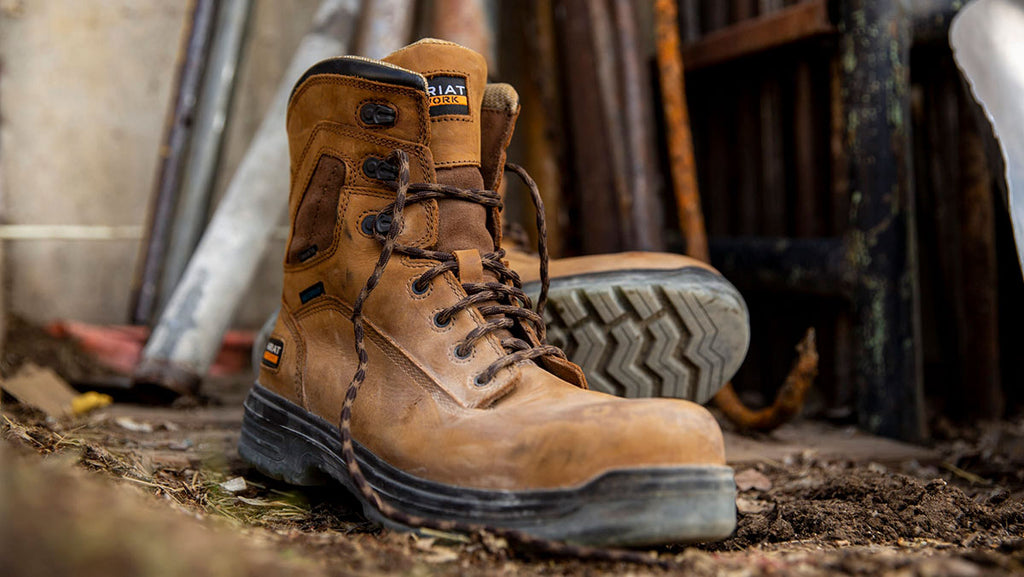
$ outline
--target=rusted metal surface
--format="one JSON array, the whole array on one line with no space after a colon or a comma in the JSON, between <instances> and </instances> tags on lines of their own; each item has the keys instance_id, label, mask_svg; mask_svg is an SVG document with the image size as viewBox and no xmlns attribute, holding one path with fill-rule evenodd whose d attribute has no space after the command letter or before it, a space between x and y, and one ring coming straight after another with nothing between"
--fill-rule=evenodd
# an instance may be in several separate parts
<instances>
[{"instance_id":1,"label":"rusted metal surface","mask_svg":"<svg viewBox=\"0 0 1024 577\"><path fill-rule=\"evenodd\" d=\"M655 5L657 49L671 170L679 214L680 227L686 241L688 254L706 262L710 260L707 237L697 189L692 143L679 48L676 6L674 0L658 0ZM715 402L728 418L742 428L771 431L789 420L801 410L806 392L817 373L817 359L812 328L800 346L801 359L794 365L773 406L757 411L749 409L739 400L731 383L727 383L714 398Z\"/></svg>"},{"instance_id":2,"label":"rusted metal surface","mask_svg":"<svg viewBox=\"0 0 1024 577\"><path fill-rule=\"evenodd\" d=\"M917 239L909 123L909 44L940 39L960 1L914 0L893 3L809 1L783 8L775 17L819 8L820 31L797 35L784 44L815 36L814 54L789 48L745 59L729 54L696 71L693 105L700 108L696 122L701 150L701 182L716 235L763 235L781 228L764 210L779 206L778 196L761 205L766 190L771 196L784 183L785 234L801 238L713 238L711 246L715 264L738 286L839 297L828 306L837 308L836 321L822 324L823 345L834 360L838 404L855 400L861 424L872 431L912 440L923 435L921 412L921 323ZM767 120L781 115L784 172L779 179L766 170L773 154L759 146ZM765 73L781 79L781 108L761 114L756 77ZM732 78L743 78L754 94L753 129L741 102L735 105L728 94L737 89ZM957 165L959 141L955 134L944 144L944 152L934 162ZM696 45L711 46L716 38L733 33L744 43L742 22L710 34ZM751 168L758 176L756 210L750 209ZM762 31L766 39L786 34L784 27L766 26ZM747 8L742 0L731 1L732 15L741 16ZM751 50L762 52L783 44L771 40ZM952 244L950 258L961 263L960 244ZM718 206L729 206L730 220L719 217ZM989 356L975 341L972 356ZM963 357L955 339L949 357ZM959 387L975 386L965 372ZM762 362L774 355L759 347ZM759 154L744 153L752 141ZM702 63L687 61L688 72ZM958 187L947 196L951 199L964 190ZM944 249L928 245L929 254ZM772 2L758 2L763 9Z\"/></svg>"},{"instance_id":3,"label":"rusted metal surface","mask_svg":"<svg viewBox=\"0 0 1024 577\"><path fill-rule=\"evenodd\" d=\"M160 167L146 228L146 237L142 245L142 255L133 286L130 319L133 324L149 324L156 310L160 281L164 266L173 219L181 186L184 165L210 43L216 13L214 0L195 0L188 37L176 84L176 96L160 151Z\"/></svg>"},{"instance_id":4,"label":"rusted metal surface","mask_svg":"<svg viewBox=\"0 0 1024 577\"><path fill-rule=\"evenodd\" d=\"M680 52L677 9L675 0L655 0L657 55L664 111L665 129L673 191L677 206L679 224L685 240L688 254L704 261L709 259L707 238L697 186L693 146L687 104L685 97L685 83L683 73L683 63Z\"/></svg>"},{"instance_id":5,"label":"rusted metal surface","mask_svg":"<svg viewBox=\"0 0 1024 577\"><path fill-rule=\"evenodd\" d=\"M718 64L787 44L820 36L833 34L837 31L829 18L827 0L813 0L801 3L707 34L698 41L684 47L683 58L690 71ZM715 2L714 5L729 6L724 2Z\"/></svg>"},{"instance_id":6,"label":"rusted metal surface","mask_svg":"<svg viewBox=\"0 0 1024 577\"><path fill-rule=\"evenodd\" d=\"M855 337L861 346L857 358L858 416L861 425L871 432L914 441L924 437L923 399L920 380L921 368L919 300L916 272L916 233L912 207L913 177L910 160L909 58L912 27L898 4L868 0L846 0L841 3L840 59L843 77L843 101L846 114L844 141L849 152L850 220L852 228L848 235L848 266L859 272L854 301L858 318Z\"/></svg>"},{"instance_id":7,"label":"rusted metal surface","mask_svg":"<svg viewBox=\"0 0 1024 577\"><path fill-rule=\"evenodd\" d=\"M770 237L784 236L788 233L787 220L787 196L786 167L783 139L781 89L780 80L776 76L766 75L761 78L759 106L761 165L761 187L758 193L758 202L760 210L759 234Z\"/></svg>"},{"instance_id":8,"label":"rusted metal surface","mask_svg":"<svg viewBox=\"0 0 1024 577\"><path fill-rule=\"evenodd\" d=\"M806 331L804 338L795 346L798 356L771 406L760 410L751 410L744 405L731 386L724 387L715 397L716 405L731 421L747 429L761 431L772 431L799 414L803 407L806 396L818 373L818 364L819 358L816 346L815 330L811 328Z\"/></svg>"}]
</instances>

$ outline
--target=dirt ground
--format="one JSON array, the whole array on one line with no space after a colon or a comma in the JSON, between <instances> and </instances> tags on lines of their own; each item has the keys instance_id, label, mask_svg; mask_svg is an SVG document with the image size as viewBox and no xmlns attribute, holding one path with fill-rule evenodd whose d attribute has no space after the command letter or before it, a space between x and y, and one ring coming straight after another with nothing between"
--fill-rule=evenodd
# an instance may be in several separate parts
<instances>
[{"instance_id":1,"label":"dirt ground","mask_svg":"<svg viewBox=\"0 0 1024 577\"><path fill-rule=\"evenodd\" d=\"M733 537L719 543L664 547L653 553L668 568L534 556L490 536L412 535L383 531L365 521L347 496L331 489L299 490L262 477L238 459L235 447L247 377L205 383L206 399L188 406L148 407L121 402L83 417L55 420L6 398L0 415L0 574L11 576L50 574L103 575L267 575L287 572L298 575L661 575L995 575L1024 573L1024 420L957 428L938 422L936 444L928 453L894 451L881 461L860 455L830 455L818 450L791 451L781 458L770 451L777 438L745 439L744 462L737 462L739 523ZM806 422L788 426L778 437L820 436L830 425ZM19 359L8 353L0 366L5 375Z\"/></svg>"}]
</instances>

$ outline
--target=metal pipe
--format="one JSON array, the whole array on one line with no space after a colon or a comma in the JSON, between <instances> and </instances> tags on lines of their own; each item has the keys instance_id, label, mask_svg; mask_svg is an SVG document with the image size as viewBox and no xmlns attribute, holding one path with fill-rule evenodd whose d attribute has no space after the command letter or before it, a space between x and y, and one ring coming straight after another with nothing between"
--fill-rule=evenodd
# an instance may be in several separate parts
<instances>
[{"instance_id":1,"label":"metal pipe","mask_svg":"<svg viewBox=\"0 0 1024 577\"><path fill-rule=\"evenodd\" d=\"M688 254L706 262L709 255L705 228L697 186L694 154L688 110L686 101L682 59L680 53L677 9L675 0L657 0L655 4L657 48L657 58L661 80L661 87L672 185L676 200L680 228L686 241L686 249Z\"/></svg>"},{"instance_id":2,"label":"metal pipe","mask_svg":"<svg viewBox=\"0 0 1024 577\"><path fill-rule=\"evenodd\" d=\"M310 31L303 39L292 60L267 113L170 300L148 342L133 378L136 384L157 393L194 394L217 353L222 338L247 288L251 284L270 237L286 206L289 174L285 120L288 101L294 83L309 66L320 60L346 52L351 38L360 2L356 0L323 0Z\"/></svg>"},{"instance_id":3,"label":"metal pipe","mask_svg":"<svg viewBox=\"0 0 1024 577\"><path fill-rule=\"evenodd\" d=\"M160 284L160 310L164 308L195 249L206 223L223 141L224 133L236 78L236 74L251 10L252 0L222 0L217 17L217 24L207 65L184 176Z\"/></svg>"},{"instance_id":4,"label":"metal pipe","mask_svg":"<svg viewBox=\"0 0 1024 577\"><path fill-rule=\"evenodd\" d=\"M921 383L920 315L917 270L916 229L913 207L913 176L910 154L909 64L911 39L911 22L898 4L871 0L843 0L840 7L840 60L842 67L843 103L847 116L844 138L849 151L848 163L851 229L847 236L847 263L857 274L854 301L858 317L855 337L862 345L857 358L858 413L861 426L874 433L911 440L924 438L923 397Z\"/></svg>"},{"instance_id":5,"label":"metal pipe","mask_svg":"<svg viewBox=\"0 0 1024 577\"><path fill-rule=\"evenodd\" d=\"M179 72L175 101L160 151L161 162L147 227L147 236L133 286L130 316L133 324L149 324L156 308L160 279L164 264L171 224L179 195L184 162L195 114L195 108L207 57L208 47L213 26L215 7L215 0L196 0L183 63Z\"/></svg>"}]
</instances>

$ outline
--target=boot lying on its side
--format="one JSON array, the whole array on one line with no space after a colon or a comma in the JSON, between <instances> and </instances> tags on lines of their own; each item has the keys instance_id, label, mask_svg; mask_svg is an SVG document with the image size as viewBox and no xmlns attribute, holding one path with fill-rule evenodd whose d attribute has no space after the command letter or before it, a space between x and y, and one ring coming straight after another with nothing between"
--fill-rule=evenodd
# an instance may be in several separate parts
<instances>
[{"instance_id":1,"label":"boot lying on its side","mask_svg":"<svg viewBox=\"0 0 1024 577\"><path fill-rule=\"evenodd\" d=\"M739 369L750 343L749 317L745 302L736 288L711 266L684 255L650 252L631 252L550 260L550 305L545 314L548 342L565 350L570 360L582 368L592 389L625 397L676 397L700 403L708 402ZM518 114L518 97L509 85L493 84L487 86L482 115L481 168L487 189L499 190L507 146ZM505 242L510 267L519 274L528 295L536 300L540 292L540 259Z\"/></svg>"}]
</instances>

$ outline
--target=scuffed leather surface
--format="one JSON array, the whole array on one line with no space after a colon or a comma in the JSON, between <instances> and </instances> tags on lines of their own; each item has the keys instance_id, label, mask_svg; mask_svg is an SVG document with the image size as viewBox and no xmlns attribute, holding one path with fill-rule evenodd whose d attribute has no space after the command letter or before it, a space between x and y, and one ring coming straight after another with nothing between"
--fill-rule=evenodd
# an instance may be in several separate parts
<instances>
[{"instance_id":1,"label":"scuffed leather surface","mask_svg":"<svg viewBox=\"0 0 1024 577\"><path fill-rule=\"evenodd\" d=\"M458 313L446 327L434 324L434 314L466 297L457 277L450 271L433 280L425 294L415 295L411 284L436 262L394 255L363 310L369 363L366 380L353 409L352 429L355 439L392 465L423 478L454 485L491 489L520 490L576 486L613 469L724 463L722 436L711 415L699 405L677 400L628 400L584 390L580 370L567 361L543 360L550 372L528 360L499 372L493 383L477 386L473 379L505 352L494 334L478 341L469 359L455 359L454 347L485 319L474 309ZM319 159L326 153L346 163L346 182L339 196L333 248L304 263L286 266L282 310L273 336L286 344L279 369L262 368L262 384L331 422L338 422L343 398L357 365L353 340L352 305L380 255L380 241L361 232L361 220L394 200L389 186L365 177L359 167L367 155L385 156L396 147L409 153L413 181L435 181L424 93L404 87L387 87L363 80L313 75L295 91L288 118L293 180L290 202L293 221L299 196L309 182ZM426 248L437 246L439 229L437 204L431 201L408 206L400 243ZM357 117L359 103L367 98L395 101L400 110L396 126L385 130L361 127ZM298 293L317 282L323 282L326 294L303 304Z\"/></svg>"}]
</instances>

